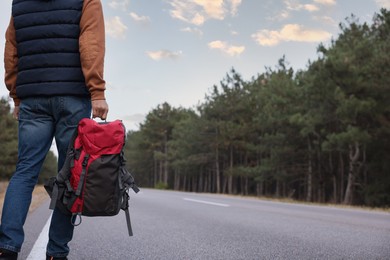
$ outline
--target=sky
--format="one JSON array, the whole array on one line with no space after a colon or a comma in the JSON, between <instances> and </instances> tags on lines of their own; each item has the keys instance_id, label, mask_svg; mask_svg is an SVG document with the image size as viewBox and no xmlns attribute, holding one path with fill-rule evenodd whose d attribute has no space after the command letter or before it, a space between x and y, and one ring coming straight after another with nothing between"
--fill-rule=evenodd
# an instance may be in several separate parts
<instances>
[{"instance_id":1,"label":"sky","mask_svg":"<svg viewBox=\"0 0 390 260\"><path fill-rule=\"evenodd\" d=\"M233 67L246 80L264 72L266 67L275 67L279 59L285 55L287 62L295 71L305 69L309 61L318 58L316 50L320 42L328 47L332 39L336 39L340 32L339 23L345 22L345 18L353 14L362 22L371 23L373 15L382 8L390 9L390 0L102 0L106 31L106 55L105 62L106 98L110 108L108 121L119 119L123 120L128 130L137 130L147 114L160 104L167 102L174 107L195 108L197 104L202 103L214 85L218 84ZM3 40L10 19L11 0L0 0L0 34ZM0 89L0 96L9 96L4 84ZM4 75L4 66L0 66L0 74ZM3 51L0 51L0 59L3 60Z\"/></svg>"}]
</instances>

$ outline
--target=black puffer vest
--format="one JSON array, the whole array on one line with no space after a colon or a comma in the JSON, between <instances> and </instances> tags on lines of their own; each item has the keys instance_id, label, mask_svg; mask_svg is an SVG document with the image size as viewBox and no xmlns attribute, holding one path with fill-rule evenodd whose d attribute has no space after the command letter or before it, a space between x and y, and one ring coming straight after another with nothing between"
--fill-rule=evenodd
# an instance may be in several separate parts
<instances>
[{"instance_id":1,"label":"black puffer vest","mask_svg":"<svg viewBox=\"0 0 390 260\"><path fill-rule=\"evenodd\" d=\"M18 97L22 99L26 97L35 96L72 95L80 95L85 96L89 95L85 82L81 67L79 48L80 21L83 5L83 0L13 0L12 11L16 33L18 60L18 70L16 86L16 92Z\"/></svg>"}]
</instances>

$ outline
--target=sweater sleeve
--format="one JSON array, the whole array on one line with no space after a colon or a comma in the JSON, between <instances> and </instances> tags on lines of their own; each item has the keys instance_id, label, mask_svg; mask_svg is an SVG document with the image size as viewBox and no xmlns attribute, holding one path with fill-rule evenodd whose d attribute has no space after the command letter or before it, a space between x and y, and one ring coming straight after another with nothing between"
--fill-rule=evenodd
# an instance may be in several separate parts
<instances>
[{"instance_id":1,"label":"sweater sleeve","mask_svg":"<svg viewBox=\"0 0 390 260\"><path fill-rule=\"evenodd\" d=\"M12 97L16 106L20 105L20 100L16 94L16 87L17 71L18 73L17 66L18 62L16 36L13 18L12 16L5 36L6 40L4 52L4 57L5 79L4 77L5 84L10 93L10 97Z\"/></svg>"},{"instance_id":2,"label":"sweater sleeve","mask_svg":"<svg viewBox=\"0 0 390 260\"><path fill-rule=\"evenodd\" d=\"M104 67L105 45L105 32L103 12L100 0L85 0L84 3L80 24L80 36L79 40L81 64L87 87L91 94L91 100L105 100L105 81L103 77Z\"/></svg>"}]
</instances>

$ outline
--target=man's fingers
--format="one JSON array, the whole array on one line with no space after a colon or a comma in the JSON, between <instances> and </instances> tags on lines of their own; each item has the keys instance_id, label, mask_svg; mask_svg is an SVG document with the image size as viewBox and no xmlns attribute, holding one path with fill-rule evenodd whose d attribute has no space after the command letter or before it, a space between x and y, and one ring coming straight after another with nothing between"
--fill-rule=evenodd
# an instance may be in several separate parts
<instances>
[{"instance_id":1,"label":"man's fingers","mask_svg":"<svg viewBox=\"0 0 390 260\"><path fill-rule=\"evenodd\" d=\"M104 115L100 118L103 120L106 120L108 112L108 110L106 110L103 114Z\"/></svg>"},{"instance_id":2,"label":"man's fingers","mask_svg":"<svg viewBox=\"0 0 390 260\"><path fill-rule=\"evenodd\" d=\"M107 117L108 111L106 109L102 108L95 108L97 109L93 109L93 113L92 117L95 118L97 117L103 119L101 120L105 120Z\"/></svg>"},{"instance_id":3,"label":"man's fingers","mask_svg":"<svg viewBox=\"0 0 390 260\"><path fill-rule=\"evenodd\" d=\"M14 119L18 120L19 116L19 106L15 106L14 110L12 114Z\"/></svg>"},{"instance_id":4,"label":"man's fingers","mask_svg":"<svg viewBox=\"0 0 390 260\"><path fill-rule=\"evenodd\" d=\"M98 117L102 119L102 120L106 120L108 111L108 106L105 100L94 100L96 101L92 101L92 116L93 118Z\"/></svg>"}]
</instances>

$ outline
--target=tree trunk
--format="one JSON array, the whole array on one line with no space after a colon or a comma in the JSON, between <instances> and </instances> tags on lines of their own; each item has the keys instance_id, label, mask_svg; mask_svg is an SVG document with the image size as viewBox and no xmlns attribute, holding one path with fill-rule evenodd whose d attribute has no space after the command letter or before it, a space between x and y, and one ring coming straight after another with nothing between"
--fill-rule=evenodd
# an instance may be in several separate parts
<instances>
[{"instance_id":1,"label":"tree trunk","mask_svg":"<svg viewBox=\"0 0 390 260\"><path fill-rule=\"evenodd\" d=\"M164 165L164 177L163 181L167 186L168 184L168 147L167 142L168 144L167 138L168 140L167 133L168 132L165 132L165 136L164 149L164 154L165 154L163 163Z\"/></svg>"},{"instance_id":2,"label":"tree trunk","mask_svg":"<svg viewBox=\"0 0 390 260\"><path fill-rule=\"evenodd\" d=\"M158 182L162 182L163 180L163 171L164 173L163 165L162 161L157 162L159 163L159 175Z\"/></svg>"},{"instance_id":3,"label":"tree trunk","mask_svg":"<svg viewBox=\"0 0 390 260\"><path fill-rule=\"evenodd\" d=\"M263 194L263 185L264 187L263 181L259 181L261 182L258 182L256 188L257 196L262 196Z\"/></svg>"},{"instance_id":4,"label":"tree trunk","mask_svg":"<svg viewBox=\"0 0 390 260\"><path fill-rule=\"evenodd\" d=\"M203 183L203 168L201 168L199 176L198 190L199 192L203 192L203 186L204 188Z\"/></svg>"},{"instance_id":5,"label":"tree trunk","mask_svg":"<svg viewBox=\"0 0 390 260\"><path fill-rule=\"evenodd\" d=\"M233 172L233 148L234 147L230 146L230 162L229 166L230 170L230 173L228 177L228 194L233 194L233 174L232 176Z\"/></svg>"},{"instance_id":6,"label":"tree trunk","mask_svg":"<svg viewBox=\"0 0 390 260\"><path fill-rule=\"evenodd\" d=\"M158 166L157 161L158 160L154 159L154 174L153 183L153 187L155 187L157 183L158 173Z\"/></svg>"},{"instance_id":7,"label":"tree trunk","mask_svg":"<svg viewBox=\"0 0 390 260\"><path fill-rule=\"evenodd\" d=\"M209 181L209 176L211 176L211 174L206 174L209 172L206 170L207 171L204 179L204 186L203 191L206 192L210 192L209 186L209 182L208 179Z\"/></svg>"},{"instance_id":8,"label":"tree trunk","mask_svg":"<svg viewBox=\"0 0 390 260\"><path fill-rule=\"evenodd\" d=\"M215 160L216 166L216 181L215 179L216 185L216 191L217 193L221 193L220 180L220 174L219 157L219 151L218 146L217 144L216 151L216 156Z\"/></svg>"},{"instance_id":9,"label":"tree trunk","mask_svg":"<svg viewBox=\"0 0 390 260\"><path fill-rule=\"evenodd\" d=\"M366 156L366 147L364 144L363 149L362 155L363 157L362 162L363 172L364 186L367 186L368 184L368 168L366 164L367 157Z\"/></svg>"},{"instance_id":10,"label":"tree trunk","mask_svg":"<svg viewBox=\"0 0 390 260\"><path fill-rule=\"evenodd\" d=\"M317 148L317 165L318 183L318 196L317 201L321 203L323 203L325 198L324 179L321 167L322 157L321 151L320 148Z\"/></svg>"},{"instance_id":11,"label":"tree trunk","mask_svg":"<svg viewBox=\"0 0 390 260\"><path fill-rule=\"evenodd\" d=\"M245 182L244 189L244 195L248 195L249 193L249 178L247 177L245 177L245 181L243 182Z\"/></svg>"},{"instance_id":12,"label":"tree trunk","mask_svg":"<svg viewBox=\"0 0 390 260\"><path fill-rule=\"evenodd\" d=\"M312 149L310 141L310 139L308 139L308 151L309 149L308 164L307 181L307 186L306 201L311 202L312 200L312 178L313 174L312 157Z\"/></svg>"},{"instance_id":13,"label":"tree trunk","mask_svg":"<svg viewBox=\"0 0 390 260\"><path fill-rule=\"evenodd\" d=\"M183 190L186 191L187 191L186 188L187 178L187 174L184 174L183 181Z\"/></svg>"},{"instance_id":14,"label":"tree trunk","mask_svg":"<svg viewBox=\"0 0 390 260\"><path fill-rule=\"evenodd\" d=\"M222 185L222 192L223 194L227 194L228 193L227 189L228 183L227 182L228 178L223 178Z\"/></svg>"},{"instance_id":15,"label":"tree trunk","mask_svg":"<svg viewBox=\"0 0 390 260\"><path fill-rule=\"evenodd\" d=\"M332 197L332 201L333 203L337 203L337 180L336 175L334 171L333 160L332 153L330 153L329 156L329 170L332 175L333 192Z\"/></svg>"},{"instance_id":16,"label":"tree trunk","mask_svg":"<svg viewBox=\"0 0 390 260\"><path fill-rule=\"evenodd\" d=\"M280 182L278 179L276 182L276 190L275 194L276 192L276 197L279 198L280 196Z\"/></svg>"},{"instance_id":17,"label":"tree trunk","mask_svg":"<svg viewBox=\"0 0 390 260\"><path fill-rule=\"evenodd\" d=\"M177 171L178 170L174 170L174 190L179 190L180 186L179 188L179 180L178 182L179 177Z\"/></svg>"},{"instance_id":18,"label":"tree trunk","mask_svg":"<svg viewBox=\"0 0 390 260\"><path fill-rule=\"evenodd\" d=\"M347 186L344 198L343 204L348 204L348 205L352 204L353 200L353 196L355 180L356 177L355 172L355 167L357 163L360 153L359 145L358 142L355 142L355 145L349 145L349 168L348 175Z\"/></svg>"},{"instance_id":19,"label":"tree trunk","mask_svg":"<svg viewBox=\"0 0 390 260\"><path fill-rule=\"evenodd\" d=\"M338 199L337 192L337 180L336 175L334 175L332 176L333 188L333 196L332 201L333 203L337 203Z\"/></svg>"},{"instance_id":20,"label":"tree trunk","mask_svg":"<svg viewBox=\"0 0 390 260\"><path fill-rule=\"evenodd\" d=\"M343 157L341 152L339 152L339 163L340 181L340 188L339 195L340 193L339 202L341 202L344 192L344 162Z\"/></svg>"},{"instance_id":21,"label":"tree trunk","mask_svg":"<svg viewBox=\"0 0 390 260\"><path fill-rule=\"evenodd\" d=\"M197 178L198 177L194 176L192 178L192 190L193 192L197 192Z\"/></svg>"}]
</instances>

